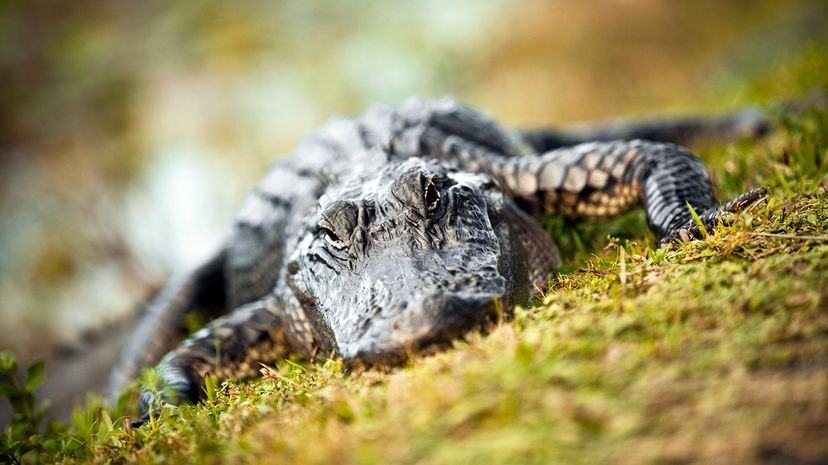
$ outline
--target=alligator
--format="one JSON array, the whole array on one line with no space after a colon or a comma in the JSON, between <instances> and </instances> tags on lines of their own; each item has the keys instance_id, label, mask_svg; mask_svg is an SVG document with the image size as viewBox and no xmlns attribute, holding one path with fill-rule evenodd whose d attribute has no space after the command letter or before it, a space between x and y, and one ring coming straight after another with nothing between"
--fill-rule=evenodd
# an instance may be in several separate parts
<instances>
[{"instance_id":1,"label":"alligator","mask_svg":"<svg viewBox=\"0 0 828 465\"><path fill-rule=\"evenodd\" d=\"M118 392L141 368L154 365L165 390L142 387L139 398L140 425L161 402L198 401L207 375L243 378L255 376L263 365L294 356L312 359L339 357L350 367L398 365L415 353L443 347L474 329L484 329L548 285L553 270L562 263L556 243L536 222L542 216L555 211L576 219L593 220L615 215L643 202L649 226L662 243L698 237L700 224L711 228L766 194L764 188L754 189L721 206L702 161L677 143L701 135L755 135L765 130L768 122L755 110L740 111L716 120L679 119L604 126L575 131L537 130L509 131L482 113L446 98L434 101L412 99L397 108L377 105L355 119L335 118L301 141L292 157L276 162L245 202L224 245L200 266L172 277L146 308L111 377L111 391ZM230 310L171 348L182 316L191 311L207 312Z\"/></svg>"}]
</instances>

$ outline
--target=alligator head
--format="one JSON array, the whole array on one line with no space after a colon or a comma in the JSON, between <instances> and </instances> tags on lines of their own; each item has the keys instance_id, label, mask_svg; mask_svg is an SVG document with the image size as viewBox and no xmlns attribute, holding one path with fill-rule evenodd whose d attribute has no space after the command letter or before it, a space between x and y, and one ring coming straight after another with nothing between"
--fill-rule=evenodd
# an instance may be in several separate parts
<instances>
[{"instance_id":1,"label":"alligator head","mask_svg":"<svg viewBox=\"0 0 828 465\"><path fill-rule=\"evenodd\" d=\"M439 161L412 158L388 164L378 172L358 175L322 196L288 265L288 283L314 326L323 350L334 352L351 364L384 365L398 363L410 352L451 341L474 328L483 326L496 318L497 300L514 303L517 276L510 259L513 246L506 223L507 202L497 184L487 175L459 171Z\"/></svg>"}]
</instances>

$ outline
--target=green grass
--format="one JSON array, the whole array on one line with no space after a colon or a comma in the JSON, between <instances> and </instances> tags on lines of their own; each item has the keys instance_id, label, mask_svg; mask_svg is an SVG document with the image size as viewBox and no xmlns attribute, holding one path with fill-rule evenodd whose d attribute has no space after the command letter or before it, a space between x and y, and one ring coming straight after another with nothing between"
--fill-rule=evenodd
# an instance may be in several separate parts
<instances>
[{"instance_id":1,"label":"green grass","mask_svg":"<svg viewBox=\"0 0 828 465\"><path fill-rule=\"evenodd\" d=\"M28 396L41 375L33 368L34 381L19 386L6 379L0 394L20 400L17 418L0 442L0 460L28 463L75 462L156 463L518 463L825 463L828 456L828 244L828 111L814 108L801 112L776 111L776 130L766 139L705 148L701 152L724 199L756 186L769 186L771 195L727 226L712 230L706 239L656 250L640 210L608 223L573 226L561 218L549 218L545 224L559 240L567 260L548 292L485 335L473 334L443 353L413 359L407 367L392 371L346 372L338 361L300 365L288 361L265 371L263 380L210 384L206 400L195 406L169 407L141 429L129 429L120 408L110 411L96 401L76 412L71 425L52 424L38 434L39 416ZM828 90L828 47L814 48L771 75L745 86L744 101L801 93L815 87ZM2 359L4 373L14 371L8 358Z\"/></svg>"}]
</instances>

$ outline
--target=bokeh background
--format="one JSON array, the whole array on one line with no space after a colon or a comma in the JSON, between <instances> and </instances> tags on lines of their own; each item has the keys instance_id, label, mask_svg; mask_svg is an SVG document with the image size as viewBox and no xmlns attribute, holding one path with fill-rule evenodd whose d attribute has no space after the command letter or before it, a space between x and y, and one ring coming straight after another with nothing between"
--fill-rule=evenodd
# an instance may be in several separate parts
<instances>
[{"instance_id":1,"label":"bokeh background","mask_svg":"<svg viewBox=\"0 0 828 465\"><path fill-rule=\"evenodd\" d=\"M664 0L428 0L421 1L335 0L133 2L8 0L0 3L0 330L0 349L12 349L24 363L39 357L49 360L49 378L42 395L52 398L59 416L86 391L102 392L108 365L114 358L124 324L173 269L190 265L219 241L243 199L273 159L288 155L299 138L335 114L354 115L375 101L396 105L412 95L431 97L453 95L513 126L543 126L610 117L725 110L747 102L744 77L758 75L826 36L828 6L821 0L698 0L683 2Z\"/></svg>"}]
</instances>

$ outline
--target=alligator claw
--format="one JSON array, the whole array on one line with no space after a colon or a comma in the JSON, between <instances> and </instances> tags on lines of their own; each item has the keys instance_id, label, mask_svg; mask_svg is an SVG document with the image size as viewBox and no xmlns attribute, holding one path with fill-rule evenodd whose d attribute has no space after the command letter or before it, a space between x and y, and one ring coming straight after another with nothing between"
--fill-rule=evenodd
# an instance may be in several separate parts
<instances>
[{"instance_id":1,"label":"alligator claw","mask_svg":"<svg viewBox=\"0 0 828 465\"><path fill-rule=\"evenodd\" d=\"M153 383L154 387L145 385L141 387L138 400L138 411L140 418L132 423L134 427L139 427L148 421L151 417L159 414L164 405L170 404L176 405L182 402L196 402L198 398L199 386L193 379L190 371L180 366L175 357L175 353L171 351L156 367L156 371L159 377L157 381Z\"/></svg>"},{"instance_id":2,"label":"alligator claw","mask_svg":"<svg viewBox=\"0 0 828 465\"><path fill-rule=\"evenodd\" d=\"M740 212L757 201L761 198L767 195L768 191L766 187L761 187L749 191L742 194L721 207L721 211L729 213L736 213Z\"/></svg>"},{"instance_id":3,"label":"alligator claw","mask_svg":"<svg viewBox=\"0 0 828 465\"><path fill-rule=\"evenodd\" d=\"M719 222L726 225L730 223L734 214L742 211L766 195L768 191L764 186L744 193L722 206L708 210L699 215L700 220L705 229L712 229L718 226ZM702 237L701 229L694 219L691 218L684 226L679 228L662 238L661 245L663 246L673 241L678 240L682 242L687 242Z\"/></svg>"},{"instance_id":4,"label":"alligator claw","mask_svg":"<svg viewBox=\"0 0 828 465\"><path fill-rule=\"evenodd\" d=\"M164 401L161 399L154 393L144 389L139 395L139 418L131 423L132 428L138 428L148 422L153 415L158 415L161 410L161 406Z\"/></svg>"}]
</instances>

